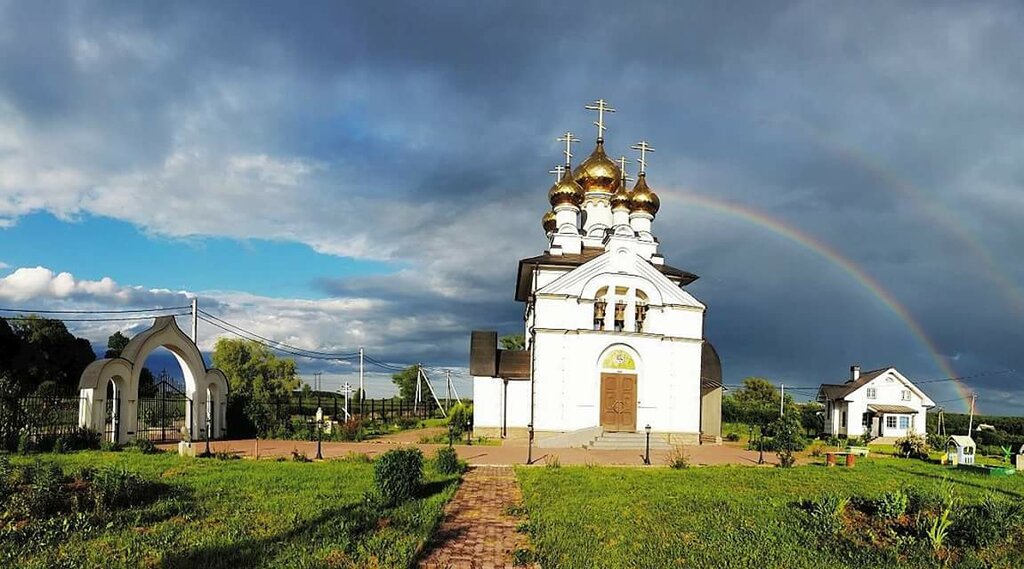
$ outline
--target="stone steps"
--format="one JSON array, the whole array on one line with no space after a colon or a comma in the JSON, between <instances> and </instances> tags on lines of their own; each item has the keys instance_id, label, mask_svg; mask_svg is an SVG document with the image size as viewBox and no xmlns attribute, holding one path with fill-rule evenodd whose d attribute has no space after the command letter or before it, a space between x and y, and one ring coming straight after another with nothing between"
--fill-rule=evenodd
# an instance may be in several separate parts
<instances>
[{"instance_id":1,"label":"stone steps","mask_svg":"<svg viewBox=\"0 0 1024 569\"><path fill-rule=\"evenodd\" d=\"M646 433L612 432L605 433L595 439L587 448L598 450L644 450L646 447ZM672 446L664 439L664 436L652 433L650 440L650 446L651 450L655 450L664 451L671 450Z\"/></svg>"}]
</instances>

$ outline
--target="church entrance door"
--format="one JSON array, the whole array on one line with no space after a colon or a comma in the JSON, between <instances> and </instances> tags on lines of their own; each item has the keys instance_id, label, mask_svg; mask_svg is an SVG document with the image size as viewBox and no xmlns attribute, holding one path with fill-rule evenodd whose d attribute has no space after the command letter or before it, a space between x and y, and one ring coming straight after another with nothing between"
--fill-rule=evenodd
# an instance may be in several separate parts
<instances>
[{"instance_id":1,"label":"church entrance door","mask_svg":"<svg viewBox=\"0 0 1024 569\"><path fill-rule=\"evenodd\" d=\"M636 431L637 390L637 376L621 374L601 374L601 402L600 421L603 428L608 431Z\"/></svg>"}]
</instances>

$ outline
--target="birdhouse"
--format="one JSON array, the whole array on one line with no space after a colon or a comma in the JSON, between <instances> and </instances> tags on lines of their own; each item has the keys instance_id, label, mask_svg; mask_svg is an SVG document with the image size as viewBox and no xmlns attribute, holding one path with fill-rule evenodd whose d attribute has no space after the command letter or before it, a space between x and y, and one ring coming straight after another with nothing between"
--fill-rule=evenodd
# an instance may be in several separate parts
<instances>
[{"instance_id":1,"label":"birdhouse","mask_svg":"<svg viewBox=\"0 0 1024 569\"><path fill-rule=\"evenodd\" d=\"M973 465L975 461L976 445L971 437L954 435L950 437L947 443L947 462L952 465Z\"/></svg>"}]
</instances>

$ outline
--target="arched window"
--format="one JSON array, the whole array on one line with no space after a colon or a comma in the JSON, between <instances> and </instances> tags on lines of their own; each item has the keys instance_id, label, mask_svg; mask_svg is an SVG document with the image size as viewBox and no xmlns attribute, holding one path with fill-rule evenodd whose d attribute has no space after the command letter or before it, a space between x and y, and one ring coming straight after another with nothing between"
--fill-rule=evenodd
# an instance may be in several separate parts
<instances>
[{"instance_id":1,"label":"arched window","mask_svg":"<svg viewBox=\"0 0 1024 569\"><path fill-rule=\"evenodd\" d=\"M593 329L597 331L610 330L617 332L645 332L645 326L649 296L644 291L632 286L606 286L600 288L595 295L593 311Z\"/></svg>"},{"instance_id":2,"label":"arched window","mask_svg":"<svg viewBox=\"0 0 1024 569\"><path fill-rule=\"evenodd\" d=\"M605 322L607 306L607 301L606 299L608 287L604 287L599 290L595 296L594 310L593 325L594 325L593 329L599 331L605 329Z\"/></svg>"}]
</instances>

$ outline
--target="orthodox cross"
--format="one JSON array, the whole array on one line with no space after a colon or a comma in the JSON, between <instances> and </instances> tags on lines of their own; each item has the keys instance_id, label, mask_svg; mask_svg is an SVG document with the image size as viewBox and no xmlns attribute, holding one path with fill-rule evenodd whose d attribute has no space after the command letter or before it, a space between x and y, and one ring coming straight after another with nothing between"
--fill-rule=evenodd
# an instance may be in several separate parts
<instances>
[{"instance_id":1,"label":"orthodox cross","mask_svg":"<svg viewBox=\"0 0 1024 569\"><path fill-rule=\"evenodd\" d=\"M598 99L593 103L585 106L585 109L590 110L594 110L598 112L598 120L593 123L594 125L598 127L598 142L603 141L603 131L607 129L604 125L604 113L609 112L607 113L615 112L615 109L611 108L606 101L602 99Z\"/></svg>"},{"instance_id":2,"label":"orthodox cross","mask_svg":"<svg viewBox=\"0 0 1024 569\"><path fill-rule=\"evenodd\" d=\"M555 175L555 180L556 184L561 180L564 174L567 169L565 165L560 164L555 166L555 167L547 173Z\"/></svg>"},{"instance_id":3,"label":"orthodox cross","mask_svg":"<svg viewBox=\"0 0 1024 569\"><path fill-rule=\"evenodd\" d=\"M564 153L566 161L565 162L565 168L570 169L572 155L571 150L571 145L574 143L579 141L570 130L568 131L561 137L556 138L556 141L565 142L565 148Z\"/></svg>"},{"instance_id":4,"label":"orthodox cross","mask_svg":"<svg viewBox=\"0 0 1024 569\"><path fill-rule=\"evenodd\" d=\"M631 146L631 150L637 150L640 155L638 159L639 167L638 175L644 175L646 170L646 153L656 151L644 140L642 140Z\"/></svg>"},{"instance_id":5,"label":"orthodox cross","mask_svg":"<svg viewBox=\"0 0 1024 569\"><path fill-rule=\"evenodd\" d=\"M625 164L631 161L624 156L620 156L620 157L617 161L619 164L621 175L621 179L623 183L627 182L632 181L631 177L627 175Z\"/></svg>"}]
</instances>

